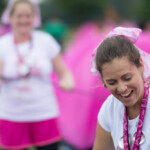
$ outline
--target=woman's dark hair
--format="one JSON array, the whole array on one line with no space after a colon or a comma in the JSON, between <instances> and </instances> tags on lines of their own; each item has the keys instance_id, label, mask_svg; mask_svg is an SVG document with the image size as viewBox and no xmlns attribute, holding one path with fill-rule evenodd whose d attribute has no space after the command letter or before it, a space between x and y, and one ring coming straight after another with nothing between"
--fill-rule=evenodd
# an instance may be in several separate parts
<instances>
[{"instance_id":1,"label":"woman's dark hair","mask_svg":"<svg viewBox=\"0 0 150 150\"><path fill-rule=\"evenodd\" d=\"M96 65L97 69L102 76L102 65L104 65L106 63L112 62L113 59L118 58L127 57L131 63L133 63L135 66L140 67L140 56L139 52L135 46L134 46L132 42L123 36L116 36L108 38L107 38L101 43L97 49L96 60Z\"/></svg>"}]
</instances>

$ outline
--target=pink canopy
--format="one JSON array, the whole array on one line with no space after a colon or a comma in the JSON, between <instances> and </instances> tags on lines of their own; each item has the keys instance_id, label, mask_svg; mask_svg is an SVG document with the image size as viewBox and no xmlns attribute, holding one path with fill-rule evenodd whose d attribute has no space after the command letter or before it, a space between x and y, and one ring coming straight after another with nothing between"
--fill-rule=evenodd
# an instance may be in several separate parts
<instances>
[{"instance_id":1,"label":"pink canopy","mask_svg":"<svg viewBox=\"0 0 150 150\"><path fill-rule=\"evenodd\" d=\"M136 44L138 47L148 53L150 53L150 32L143 31L138 40Z\"/></svg>"},{"instance_id":2,"label":"pink canopy","mask_svg":"<svg viewBox=\"0 0 150 150\"><path fill-rule=\"evenodd\" d=\"M105 34L99 32L96 25L92 23L88 23L80 28L77 33L73 41L68 49L64 55L64 60L72 72L74 76L75 80L75 89L72 93L62 91L55 85L56 95L57 95L60 109L60 116L59 121L60 129L62 133L64 140L65 140L74 146L78 148L87 148L92 147L94 141L97 121L97 115L100 108L102 104L108 95L109 94L105 88L101 84L99 77L93 76L90 71L91 66L90 61L92 52L103 38ZM53 81L56 82L55 79L53 76Z\"/></svg>"}]
</instances>

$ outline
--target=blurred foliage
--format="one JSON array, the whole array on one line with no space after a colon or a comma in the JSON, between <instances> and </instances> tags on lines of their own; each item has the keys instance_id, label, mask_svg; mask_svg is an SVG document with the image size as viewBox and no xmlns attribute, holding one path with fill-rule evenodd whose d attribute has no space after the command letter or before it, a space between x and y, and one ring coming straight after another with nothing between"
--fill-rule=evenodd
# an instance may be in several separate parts
<instances>
[{"instance_id":1,"label":"blurred foliage","mask_svg":"<svg viewBox=\"0 0 150 150\"><path fill-rule=\"evenodd\" d=\"M150 4L150 0L124 0L126 1L120 0L72 0L74 1L68 0L45 0L45 1L41 6L42 11L43 21L50 19L53 16L58 16L63 19L69 23L80 23L91 20L100 19L106 17L106 11L110 6L114 8L119 18L129 20L135 21L140 20L146 21L150 19L150 10L149 8Z\"/></svg>"},{"instance_id":2,"label":"blurred foliage","mask_svg":"<svg viewBox=\"0 0 150 150\"><path fill-rule=\"evenodd\" d=\"M65 15L67 20L71 22L73 21L78 22L83 22L88 20L95 19L99 17L102 17L102 12L104 11L102 11L104 7L105 1L97 0L73 0L75 1L67 0L55 0L58 6L59 5L63 11L64 15ZM67 15L68 13L68 17Z\"/></svg>"},{"instance_id":3,"label":"blurred foliage","mask_svg":"<svg viewBox=\"0 0 150 150\"><path fill-rule=\"evenodd\" d=\"M7 1L5 0L0 0L0 17L3 12L7 4Z\"/></svg>"},{"instance_id":4,"label":"blurred foliage","mask_svg":"<svg viewBox=\"0 0 150 150\"><path fill-rule=\"evenodd\" d=\"M68 0L46 0L45 3L41 4L42 15L43 17L43 21L45 21L45 19L48 19L54 16L56 16L60 17L64 19L69 23L80 23L85 21L90 20L104 16L102 14L104 6L104 2L103 2L99 0L92 0L94 1L88 0L72 0L74 1Z\"/></svg>"},{"instance_id":5,"label":"blurred foliage","mask_svg":"<svg viewBox=\"0 0 150 150\"><path fill-rule=\"evenodd\" d=\"M150 21L150 7L149 9L150 5L150 0L144 0L144 4L142 0L140 7L141 8L138 12L140 13L138 13L139 19L144 20Z\"/></svg>"},{"instance_id":6,"label":"blurred foliage","mask_svg":"<svg viewBox=\"0 0 150 150\"><path fill-rule=\"evenodd\" d=\"M106 11L110 8L110 6L114 8L116 11L118 18L134 21L149 21L150 19L150 10L149 8L150 4L150 0L43 0L43 1L40 5L41 10L42 20L44 23L48 20L54 17L58 17L64 20L68 23L82 23L86 21L97 20L95 19L100 19L100 20L108 16ZM1 15L8 0L0 0L0 15Z\"/></svg>"},{"instance_id":7,"label":"blurred foliage","mask_svg":"<svg viewBox=\"0 0 150 150\"><path fill-rule=\"evenodd\" d=\"M55 15L57 16L58 14L62 14L61 10L59 9L55 2L55 0L45 0L44 2L40 4L41 11L42 21L43 22L45 22L50 19Z\"/></svg>"}]
</instances>

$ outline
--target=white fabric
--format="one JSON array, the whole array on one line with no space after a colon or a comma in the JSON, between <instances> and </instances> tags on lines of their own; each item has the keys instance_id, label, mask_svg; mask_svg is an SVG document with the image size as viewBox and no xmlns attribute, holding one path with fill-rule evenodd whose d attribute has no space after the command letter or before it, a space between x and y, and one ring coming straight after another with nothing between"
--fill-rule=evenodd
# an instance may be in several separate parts
<instances>
[{"instance_id":1,"label":"white fabric","mask_svg":"<svg viewBox=\"0 0 150 150\"><path fill-rule=\"evenodd\" d=\"M59 53L60 47L56 41L49 35L43 32L39 31L33 31L32 36L32 42L33 46L30 50L30 42L23 43L18 45L18 49L23 56L30 54L27 58L34 58L34 62L33 66L38 69L41 73L39 77L32 77L28 79L23 80L11 81L3 81L1 86L0 97L0 119L5 119L15 121L39 121L56 117L58 116L58 108L55 96L53 92L52 84L50 82L50 74L52 70L52 66L51 62L54 57ZM0 58L4 63L3 76L11 78L18 76L18 58L16 53L12 34L10 33L0 38ZM17 89L26 87L30 90L24 91L20 91Z\"/></svg>"},{"instance_id":2,"label":"white fabric","mask_svg":"<svg viewBox=\"0 0 150 150\"><path fill-rule=\"evenodd\" d=\"M121 150L123 149L119 148L119 141L120 139L123 135L123 124L124 108L123 104L117 99L114 96L110 95L107 99L102 106L98 115L98 121L99 123L106 131L110 132L114 143L115 149L116 150ZM143 127L143 130L142 130L145 135L145 142L141 145L139 150L150 150L150 97L149 95L147 107L146 114ZM133 138L133 135L137 129L136 125L138 122L138 117L132 120L129 120L128 130L129 134L130 143L132 143L131 145L132 147L134 142Z\"/></svg>"}]
</instances>

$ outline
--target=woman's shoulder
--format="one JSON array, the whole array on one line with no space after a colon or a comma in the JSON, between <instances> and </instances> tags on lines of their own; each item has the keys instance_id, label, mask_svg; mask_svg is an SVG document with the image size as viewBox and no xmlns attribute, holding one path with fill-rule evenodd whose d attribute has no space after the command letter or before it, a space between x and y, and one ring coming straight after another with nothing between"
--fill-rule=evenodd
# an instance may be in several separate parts
<instances>
[{"instance_id":1,"label":"woman's shoulder","mask_svg":"<svg viewBox=\"0 0 150 150\"><path fill-rule=\"evenodd\" d=\"M8 34L4 34L4 35L0 37L0 43L4 43L10 41L12 41L13 38L12 33L6 33Z\"/></svg>"},{"instance_id":2,"label":"woman's shoulder","mask_svg":"<svg viewBox=\"0 0 150 150\"><path fill-rule=\"evenodd\" d=\"M113 127L113 125L112 127L113 122L118 120L118 118L121 118L123 113L123 108L124 108L122 103L112 95L110 95L105 101L100 109L98 116L98 120L100 124L106 131L111 132Z\"/></svg>"},{"instance_id":3,"label":"woman's shoulder","mask_svg":"<svg viewBox=\"0 0 150 150\"><path fill-rule=\"evenodd\" d=\"M43 31L37 30L33 30L32 34L33 40L33 42L37 45L39 46L37 47L42 47L42 49L46 49L44 50L48 52L48 54L52 54L50 55L54 54L54 55L59 53L57 52L59 52L61 48L57 41L49 34Z\"/></svg>"},{"instance_id":4,"label":"woman's shoulder","mask_svg":"<svg viewBox=\"0 0 150 150\"><path fill-rule=\"evenodd\" d=\"M111 108L110 107L115 109L117 107L122 107L123 105L118 99L111 94L111 95L108 96L104 103L103 102L104 108L106 106L107 108Z\"/></svg>"},{"instance_id":5,"label":"woman's shoulder","mask_svg":"<svg viewBox=\"0 0 150 150\"><path fill-rule=\"evenodd\" d=\"M33 36L41 40L52 39L53 37L48 33L44 31L40 30L33 30L32 35L33 33Z\"/></svg>"},{"instance_id":6,"label":"woman's shoulder","mask_svg":"<svg viewBox=\"0 0 150 150\"><path fill-rule=\"evenodd\" d=\"M100 109L99 114L101 114L106 113L111 115L112 117L113 113L115 116L116 112L122 113L123 108L124 110L124 105L116 98L112 95L109 95L105 101Z\"/></svg>"}]
</instances>

